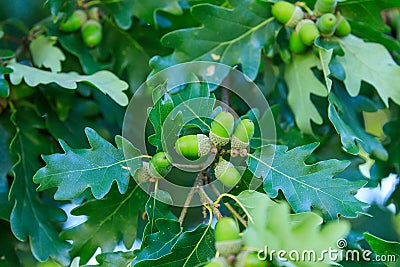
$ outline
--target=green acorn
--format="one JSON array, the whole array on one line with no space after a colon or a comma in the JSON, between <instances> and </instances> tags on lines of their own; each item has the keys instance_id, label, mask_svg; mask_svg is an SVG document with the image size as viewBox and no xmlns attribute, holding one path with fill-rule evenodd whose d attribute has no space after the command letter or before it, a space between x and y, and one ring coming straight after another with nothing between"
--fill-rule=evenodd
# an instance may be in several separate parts
<instances>
[{"instance_id":1,"label":"green acorn","mask_svg":"<svg viewBox=\"0 0 400 267\"><path fill-rule=\"evenodd\" d=\"M334 13L337 4L337 0L317 0L317 1L314 7L314 14L317 16L319 16L326 13Z\"/></svg>"},{"instance_id":2,"label":"green acorn","mask_svg":"<svg viewBox=\"0 0 400 267\"><path fill-rule=\"evenodd\" d=\"M323 14L317 21L317 26L322 36L327 37L329 37L333 35L336 29L337 25L337 19L335 15L331 13L325 13L327 14Z\"/></svg>"},{"instance_id":3,"label":"green acorn","mask_svg":"<svg viewBox=\"0 0 400 267\"><path fill-rule=\"evenodd\" d=\"M151 159L148 166L148 172L152 178L162 178L166 176L170 171L172 167L170 156L167 153L163 152L157 152Z\"/></svg>"},{"instance_id":4,"label":"green acorn","mask_svg":"<svg viewBox=\"0 0 400 267\"><path fill-rule=\"evenodd\" d=\"M289 49L294 53L299 54L303 54L307 50L307 46L302 42L299 36L296 31L292 31L289 41Z\"/></svg>"},{"instance_id":5,"label":"green acorn","mask_svg":"<svg viewBox=\"0 0 400 267\"><path fill-rule=\"evenodd\" d=\"M277 21L289 27L295 27L295 26L298 22L304 18L304 13L301 8L290 3L285 1L280 1L275 3L272 7L271 12Z\"/></svg>"},{"instance_id":6,"label":"green acorn","mask_svg":"<svg viewBox=\"0 0 400 267\"><path fill-rule=\"evenodd\" d=\"M210 140L206 135L202 134L198 134L196 135L189 135L183 136L178 139L175 144L175 148L178 154L182 155L188 159L193 160L197 159L201 157L209 155L210 151L212 147L212 144Z\"/></svg>"},{"instance_id":7,"label":"green acorn","mask_svg":"<svg viewBox=\"0 0 400 267\"><path fill-rule=\"evenodd\" d=\"M216 166L214 172L215 170L215 175L224 185L228 187L232 187L236 185L240 180L241 179L241 175L238 170L234 167L234 165L229 162L224 160L225 161L220 161Z\"/></svg>"},{"instance_id":8,"label":"green acorn","mask_svg":"<svg viewBox=\"0 0 400 267\"><path fill-rule=\"evenodd\" d=\"M234 118L232 114L228 112L223 111L219 113L218 113L211 124L211 129L209 135L210 139L216 147L220 147L225 145L229 143L230 137L233 131L234 127Z\"/></svg>"},{"instance_id":9,"label":"green acorn","mask_svg":"<svg viewBox=\"0 0 400 267\"><path fill-rule=\"evenodd\" d=\"M240 252L236 259L235 265L233 266L238 267L264 267L266 266L266 262L259 259L256 252L245 251L241 251L243 252Z\"/></svg>"},{"instance_id":10,"label":"green acorn","mask_svg":"<svg viewBox=\"0 0 400 267\"><path fill-rule=\"evenodd\" d=\"M318 29L316 25L312 20L308 19L304 19L298 23L296 27L296 31L298 34L301 40L305 45L310 46L311 46L314 41L320 34Z\"/></svg>"},{"instance_id":11,"label":"green acorn","mask_svg":"<svg viewBox=\"0 0 400 267\"><path fill-rule=\"evenodd\" d=\"M83 25L81 31L83 40L86 45L91 48L96 46L101 42L102 38L102 28L101 24L97 21L92 19L88 19Z\"/></svg>"},{"instance_id":12,"label":"green acorn","mask_svg":"<svg viewBox=\"0 0 400 267\"><path fill-rule=\"evenodd\" d=\"M239 150L245 149L248 147L250 140L253 136L254 132L254 123L249 119L242 119L238 124L235 129L231 139L231 149Z\"/></svg>"},{"instance_id":13,"label":"green acorn","mask_svg":"<svg viewBox=\"0 0 400 267\"><path fill-rule=\"evenodd\" d=\"M230 254L237 254L241 249L242 245L242 241L239 235L240 234L240 230L234 219L228 217L224 217L218 221L215 227L215 244L216 248L222 256L226 256Z\"/></svg>"},{"instance_id":14,"label":"green acorn","mask_svg":"<svg viewBox=\"0 0 400 267\"><path fill-rule=\"evenodd\" d=\"M87 19L86 13L82 10L78 9L79 10L75 10L71 16L65 21L61 23L59 27L60 29L61 30L65 32L72 32L80 29L80 28L84 23Z\"/></svg>"},{"instance_id":15,"label":"green acorn","mask_svg":"<svg viewBox=\"0 0 400 267\"><path fill-rule=\"evenodd\" d=\"M339 15L339 16L335 33L336 36L340 37L344 37L350 34L351 32L351 27L349 23L343 16Z\"/></svg>"},{"instance_id":16,"label":"green acorn","mask_svg":"<svg viewBox=\"0 0 400 267\"><path fill-rule=\"evenodd\" d=\"M210 262L203 266L206 267L228 267L230 266L226 258L222 257L214 257Z\"/></svg>"}]
</instances>

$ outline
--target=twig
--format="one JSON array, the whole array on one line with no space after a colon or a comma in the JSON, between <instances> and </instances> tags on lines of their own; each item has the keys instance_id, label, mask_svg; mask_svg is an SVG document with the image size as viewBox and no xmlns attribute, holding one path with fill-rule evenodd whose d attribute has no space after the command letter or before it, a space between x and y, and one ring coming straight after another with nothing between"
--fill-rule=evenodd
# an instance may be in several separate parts
<instances>
[{"instance_id":1,"label":"twig","mask_svg":"<svg viewBox=\"0 0 400 267\"><path fill-rule=\"evenodd\" d=\"M208 196L202 187L198 186L196 187L198 194L199 192L200 197L202 200L204 204L204 205L208 205L212 209L213 213L216 217L218 220L222 218L223 217L219 210L213 203L213 202Z\"/></svg>"},{"instance_id":2,"label":"twig","mask_svg":"<svg viewBox=\"0 0 400 267\"><path fill-rule=\"evenodd\" d=\"M179 219L180 224L182 225L183 222L188 210L190 202L191 202L193 198L197 188L201 183L203 178L201 174L202 173L199 173L196 178L194 183L193 186L188 194L184 204L184 206L181 212Z\"/></svg>"}]
</instances>

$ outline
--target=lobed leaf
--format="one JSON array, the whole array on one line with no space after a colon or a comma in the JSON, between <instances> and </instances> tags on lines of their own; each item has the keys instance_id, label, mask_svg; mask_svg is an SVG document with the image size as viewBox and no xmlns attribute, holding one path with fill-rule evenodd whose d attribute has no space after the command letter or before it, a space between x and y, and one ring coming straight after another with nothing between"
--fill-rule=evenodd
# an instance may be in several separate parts
<instances>
[{"instance_id":1,"label":"lobed leaf","mask_svg":"<svg viewBox=\"0 0 400 267\"><path fill-rule=\"evenodd\" d=\"M262 177L264 180L264 189L270 197L275 198L278 196L278 192L280 189L295 212L302 212L309 211L311 207L319 209L322 213L325 220L332 220L338 218L339 214L346 217L356 217L358 213L363 213L363 208L367 207L366 203L361 202L354 197L355 192L366 183L363 181L356 181L352 182L344 179L338 178L333 179L334 176L344 170L350 163L333 159L319 162L312 165L308 165L304 163L318 145L317 143L312 143L307 145L301 146L288 151L288 147L279 145L275 146L270 145L258 148L253 154L249 154L247 161L248 167L256 177Z\"/></svg>"},{"instance_id":2,"label":"lobed leaf","mask_svg":"<svg viewBox=\"0 0 400 267\"><path fill-rule=\"evenodd\" d=\"M356 155L359 154L359 145L367 152L375 157L385 161L388 157L388 153L376 137L368 133L363 125L362 116L362 111L376 111L376 108L372 101L366 97L361 95L354 97L350 97L342 86L335 82L334 89L329 98L328 116L335 128L337 132L340 136L343 147L348 153Z\"/></svg>"},{"instance_id":3,"label":"lobed leaf","mask_svg":"<svg viewBox=\"0 0 400 267\"><path fill-rule=\"evenodd\" d=\"M66 59L64 54L60 48L54 46L56 42L54 38L43 36L45 35L41 35L35 39L31 42L29 46L34 64L38 67L44 67L48 68L53 72L60 72L62 68L61 65L61 61L64 61Z\"/></svg>"},{"instance_id":4,"label":"lobed leaf","mask_svg":"<svg viewBox=\"0 0 400 267\"><path fill-rule=\"evenodd\" d=\"M110 10L115 19L118 26L125 30L130 28L132 24L132 16L134 15L140 19L152 24L157 24L157 12L162 11L176 15L182 15L182 10L177 0L149 0L143 1L139 0L123 1L111 1L101 0Z\"/></svg>"},{"instance_id":5,"label":"lobed leaf","mask_svg":"<svg viewBox=\"0 0 400 267\"><path fill-rule=\"evenodd\" d=\"M109 191L114 181L117 182L119 192L123 194L127 191L131 170L132 174L136 169L142 166L141 154L131 143L119 136L115 138L117 149L90 128L86 128L85 132L91 147L90 149L72 149L61 139L60 144L65 153L63 154L55 154L42 157L46 164L46 166L37 171L33 178L34 182L40 184L37 190L39 191L54 187L58 188L53 198L60 200L66 200L75 198L79 196L89 187L94 197L98 199L103 198ZM130 155L130 158L124 158L124 153Z\"/></svg>"},{"instance_id":6,"label":"lobed leaf","mask_svg":"<svg viewBox=\"0 0 400 267\"><path fill-rule=\"evenodd\" d=\"M273 202L267 197L261 196L264 194L254 191L244 191L237 197L248 211L252 219L243 234L243 245L256 251L262 250L267 252L266 259L276 259L276 254L271 254L273 250L276 252L282 250L286 252L286 255L280 255L283 261L287 261L293 266L331 266L332 260L323 251L333 250L338 249L336 245L337 241L346 236L350 229L350 224L344 221L338 222L332 222L322 225L323 219L315 213L309 212L294 214L290 214L289 206L285 202L277 203ZM304 255L304 251L308 253L303 260L293 261L293 259L296 255L291 252L296 251L300 255ZM306 258L309 254L311 258ZM318 261L314 260L318 258Z\"/></svg>"},{"instance_id":7,"label":"lobed leaf","mask_svg":"<svg viewBox=\"0 0 400 267\"><path fill-rule=\"evenodd\" d=\"M38 158L42 152L51 152L52 146L48 139L39 133L42 121L35 114L33 110L26 108L15 110L12 115L11 119L16 129L16 133L11 143L10 150L11 154L17 158L17 160L13 167L14 180L10 192L9 198L14 204L10 217L11 229L16 238L23 242L29 240L31 249L34 256L41 261L46 261L50 256L66 266L70 260L68 254L71 245L59 238L59 227L57 224L66 220L66 215L61 209L44 203L35 190L35 186L32 181L32 177L41 164Z\"/></svg>"},{"instance_id":8,"label":"lobed leaf","mask_svg":"<svg viewBox=\"0 0 400 267\"><path fill-rule=\"evenodd\" d=\"M108 71L100 71L90 75L81 75L74 73L52 73L17 63L15 60L10 62L7 66L14 71L10 75L11 84L18 85L24 79L27 84L31 87L35 87L40 84L48 84L53 82L66 89L77 89L77 82L85 82L95 87L105 94L108 94L114 101L123 106L128 105L128 97L122 92L128 88L128 84L117 77L112 73Z\"/></svg>"},{"instance_id":9,"label":"lobed leaf","mask_svg":"<svg viewBox=\"0 0 400 267\"><path fill-rule=\"evenodd\" d=\"M353 97L359 94L362 80L363 81L367 82L375 87L383 102L388 106L389 104L389 99L392 99L395 103L400 104L400 66L398 66L384 46L376 43L371 43L365 42L361 39L351 35L340 40L340 44L345 54L343 57L338 57L338 60L344 68L346 75L344 82L349 93Z\"/></svg>"},{"instance_id":10,"label":"lobed leaf","mask_svg":"<svg viewBox=\"0 0 400 267\"><path fill-rule=\"evenodd\" d=\"M193 17L202 24L202 27L177 30L166 35L161 39L163 45L175 49L173 54L163 57L157 56L150 60L151 67L157 72L168 67L179 63L193 61L210 61L219 62L231 66L241 64L243 72L253 81L258 73L261 59L261 48L270 46L274 41L275 32L281 27L271 17L269 3L253 0L232 0L231 3L234 8L230 9L209 4L200 4L192 7L191 12Z\"/></svg>"},{"instance_id":11,"label":"lobed leaf","mask_svg":"<svg viewBox=\"0 0 400 267\"><path fill-rule=\"evenodd\" d=\"M80 263L86 263L92 256L98 247L102 248L102 252L112 252L117 244L122 240L126 248L130 249L135 241L137 228L137 223L139 211L145 203L147 196L145 192L137 185L132 182L125 194L120 194L116 188L112 189L107 196L102 199L93 199L72 210L71 214L75 216L85 215L89 218L83 223L66 230L61 233L61 238L74 241L70 255L73 257L80 257ZM101 206L101 212L98 211Z\"/></svg>"},{"instance_id":12,"label":"lobed leaf","mask_svg":"<svg viewBox=\"0 0 400 267\"><path fill-rule=\"evenodd\" d=\"M385 259L387 260L383 261L386 266L393 267L399 266L400 262L400 243L398 242L391 241L387 241L368 233L364 233L364 236L368 243L371 247L374 252L382 258L379 259Z\"/></svg>"},{"instance_id":13,"label":"lobed leaf","mask_svg":"<svg viewBox=\"0 0 400 267\"><path fill-rule=\"evenodd\" d=\"M309 134L313 134L311 123L311 121L317 124L322 124L323 120L310 98L312 94L324 97L328 95L328 90L314 75L312 68L319 66L318 58L312 54L306 54L304 55L296 55L292 57L292 61L287 66L284 74L285 80L288 86L288 102L294 113L297 126L304 132Z\"/></svg>"}]
</instances>

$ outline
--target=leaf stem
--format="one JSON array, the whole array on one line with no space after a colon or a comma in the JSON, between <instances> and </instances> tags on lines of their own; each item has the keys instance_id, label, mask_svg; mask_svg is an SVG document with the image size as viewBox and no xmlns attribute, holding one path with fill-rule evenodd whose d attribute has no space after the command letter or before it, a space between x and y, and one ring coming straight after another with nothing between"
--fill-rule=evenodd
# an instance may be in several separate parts
<instances>
[{"instance_id":1,"label":"leaf stem","mask_svg":"<svg viewBox=\"0 0 400 267\"><path fill-rule=\"evenodd\" d=\"M214 203L214 205L216 205L221 201L223 197L228 197L234 200L242 209L244 211L251 222L254 223L253 219L247 210L242 204L237 197L231 194L227 193L224 193L220 195Z\"/></svg>"}]
</instances>

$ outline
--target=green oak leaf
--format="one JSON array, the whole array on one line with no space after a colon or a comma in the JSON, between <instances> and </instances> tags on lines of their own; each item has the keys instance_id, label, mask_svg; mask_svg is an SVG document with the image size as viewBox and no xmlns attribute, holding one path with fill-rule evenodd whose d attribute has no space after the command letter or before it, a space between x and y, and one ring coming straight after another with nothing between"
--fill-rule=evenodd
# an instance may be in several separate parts
<instances>
[{"instance_id":1,"label":"green oak leaf","mask_svg":"<svg viewBox=\"0 0 400 267\"><path fill-rule=\"evenodd\" d=\"M10 217L11 229L15 236L21 241L26 241L29 239L31 250L36 259L45 262L50 256L66 266L69 262L68 250L70 249L70 244L64 241L59 238L59 230L57 223L65 221L67 217L63 210L46 204L41 199L35 189L35 184L31 181L36 170L41 166L40 157L40 153L49 153L53 150L52 145L47 138L39 133L39 129L43 128L42 122L32 109L24 108L16 110L12 115L11 119L16 129L16 133L10 145L10 153L18 159L13 167L14 180L10 192L10 200L14 202L14 206Z\"/></svg>"},{"instance_id":2,"label":"green oak leaf","mask_svg":"<svg viewBox=\"0 0 400 267\"><path fill-rule=\"evenodd\" d=\"M157 147L157 151L162 151L162 138L163 124L170 113L174 108L174 104L168 92L161 97L157 97L155 92L161 90L156 88L153 92L153 100L155 103L151 109L149 113L149 119L153 126L154 130L154 134L148 137L149 142L156 147Z\"/></svg>"},{"instance_id":3,"label":"green oak leaf","mask_svg":"<svg viewBox=\"0 0 400 267\"><path fill-rule=\"evenodd\" d=\"M9 183L7 179L7 174L11 172L12 166L13 164L9 150L9 146L11 139L13 135L13 128L11 123L7 117L8 113L4 113L0 118L0 149L1 153L0 162L0 219L4 220L9 221L10 216L13 204L8 198L9 190Z\"/></svg>"},{"instance_id":4,"label":"green oak leaf","mask_svg":"<svg viewBox=\"0 0 400 267\"><path fill-rule=\"evenodd\" d=\"M306 267L311 266L331 266L329 257L326 253L323 261L310 260L302 261L291 261L287 254L293 250L297 251L301 256L304 251L313 251L315 254L315 258L320 258L324 250L337 249L336 243L340 239L346 236L350 229L350 225L347 221L335 222L330 222L323 225L323 219L315 213L309 212L294 214L290 214L290 209L286 202L277 203L255 191L250 192L244 191L237 197L246 210L250 217L249 224L243 234L242 240L245 246L257 251L268 249L268 252L283 250L287 252L286 256L281 257L286 259L292 264L289 266L302 266ZM269 254L266 258L269 259L276 255Z\"/></svg>"},{"instance_id":5,"label":"green oak leaf","mask_svg":"<svg viewBox=\"0 0 400 267\"><path fill-rule=\"evenodd\" d=\"M377 237L369 233L364 233L364 238L365 238L372 249L376 254L383 258L382 256L386 256L387 261L383 261L383 263L387 266L391 267L395 267L400 265L400 244L399 242L387 241ZM392 260L388 260L390 256Z\"/></svg>"},{"instance_id":6,"label":"green oak leaf","mask_svg":"<svg viewBox=\"0 0 400 267\"><path fill-rule=\"evenodd\" d=\"M374 86L384 103L388 106L390 97L395 103L400 104L400 66L397 65L385 47L379 44L365 42L361 39L351 35L339 40L340 44L345 54L343 57L338 57L338 60L344 68L346 75L344 82L348 91L351 96L355 96L359 94L362 80Z\"/></svg>"},{"instance_id":7,"label":"green oak leaf","mask_svg":"<svg viewBox=\"0 0 400 267\"><path fill-rule=\"evenodd\" d=\"M182 15L182 10L177 0L149 0L143 1L139 0L123 1L113 1L101 0L106 7L108 7L114 17L116 22L118 26L125 30L130 28L132 24L132 16L134 15L140 19L152 24L157 24L156 16L158 11L162 11L170 13L176 15Z\"/></svg>"},{"instance_id":8,"label":"green oak leaf","mask_svg":"<svg viewBox=\"0 0 400 267\"><path fill-rule=\"evenodd\" d=\"M210 97L210 91L209 84L202 82L199 81L198 78L193 78L193 79L190 84L189 84L180 90L171 94L171 97L175 105L176 106L184 102L194 98L198 98L203 97L203 98Z\"/></svg>"},{"instance_id":9,"label":"green oak leaf","mask_svg":"<svg viewBox=\"0 0 400 267\"><path fill-rule=\"evenodd\" d=\"M92 256L98 247L102 248L102 252L112 252L116 245L122 240L126 248L130 249L135 241L136 235L139 210L145 203L147 199L146 193L137 185L132 181L126 193L121 195L114 186L107 196L102 199L93 199L72 210L71 215L78 216L84 215L89 218L83 223L68 229L61 233L61 238L74 241L70 253L71 257L80 257L80 263L86 263ZM101 212L98 211L101 206Z\"/></svg>"},{"instance_id":10,"label":"green oak leaf","mask_svg":"<svg viewBox=\"0 0 400 267\"><path fill-rule=\"evenodd\" d=\"M275 198L278 196L278 192L280 189L295 212L301 212L310 211L311 207L315 208L321 211L325 220L333 220L337 218L339 214L346 217L356 217L358 213L363 213L363 208L369 206L353 197L357 190L365 185L366 181L354 181L354 182L339 178L331 178L341 172L350 164L346 161L341 161L333 159L319 162L312 165L305 165L305 161L317 147L319 143L312 143L307 145L301 146L288 151L288 147L281 145L274 146L270 145L258 148L254 153L250 154L247 160L248 168L257 177L262 177L264 180L264 189L270 197Z\"/></svg>"},{"instance_id":11,"label":"green oak leaf","mask_svg":"<svg viewBox=\"0 0 400 267\"><path fill-rule=\"evenodd\" d=\"M374 103L366 97L361 95L354 97L349 96L341 84L334 82L334 88L329 97L328 117L334 126L340 136L343 147L348 153L356 155L359 154L359 145L367 152L384 161L388 158L388 153L382 144L376 137L371 134L367 133L363 125L362 116L362 111L367 111L371 112L376 110Z\"/></svg>"},{"instance_id":12,"label":"green oak leaf","mask_svg":"<svg viewBox=\"0 0 400 267\"><path fill-rule=\"evenodd\" d=\"M127 32L118 27L115 23L110 20L106 20L103 27L104 35L107 34L108 38L104 40L101 45L101 48L104 53L109 53L112 58L112 68L119 77L127 77L126 80L129 84L132 91L133 92L139 88L146 79L150 71L150 68L148 64L150 57L144 47L132 36L131 32ZM114 41L118 39L118 43ZM98 65L97 61L95 65Z\"/></svg>"},{"instance_id":13,"label":"green oak leaf","mask_svg":"<svg viewBox=\"0 0 400 267\"><path fill-rule=\"evenodd\" d=\"M315 42L315 46L318 50L318 55L321 65L320 63L323 72L326 86L328 89L328 91L330 91L332 86L332 80L330 79L331 71L329 65L331 61L333 53L333 49L327 49L323 47L320 43L320 38L318 38Z\"/></svg>"},{"instance_id":14,"label":"green oak leaf","mask_svg":"<svg viewBox=\"0 0 400 267\"><path fill-rule=\"evenodd\" d=\"M61 61L64 61L66 59L61 49L55 46L56 42L54 38L43 36L45 35L41 35L35 39L31 42L29 46L33 61L36 66L40 68L41 67L49 68L53 72L60 72L62 68L61 65Z\"/></svg>"},{"instance_id":15,"label":"green oak leaf","mask_svg":"<svg viewBox=\"0 0 400 267\"><path fill-rule=\"evenodd\" d=\"M9 68L6 68L1 65L0 66L0 97L1 97L5 98L9 96L10 90L8 82L5 78L4 76L5 74L9 74L13 71Z\"/></svg>"},{"instance_id":16,"label":"green oak leaf","mask_svg":"<svg viewBox=\"0 0 400 267\"><path fill-rule=\"evenodd\" d=\"M0 233L2 241L0 244L0 266L2 267L6 267L10 266L15 267L22 267L24 266L22 262L20 261L18 253L16 249L16 247L21 246L22 243L16 239L11 230L9 222L3 221L0 220Z\"/></svg>"},{"instance_id":17,"label":"green oak leaf","mask_svg":"<svg viewBox=\"0 0 400 267\"><path fill-rule=\"evenodd\" d=\"M387 161L383 161L379 159L375 160L374 164L371 168L371 178L376 180L380 180L385 177L389 176L391 172L394 173L400 173L400 139L398 138L400 135L400 119L396 119L386 123L383 128L383 130L389 142L385 146L389 156ZM398 187L396 188L397 194L395 195L399 196L400 194L398 194L400 188Z\"/></svg>"},{"instance_id":18,"label":"green oak leaf","mask_svg":"<svg viewBox=\"0 0 400 267\"><path fill-rule=\"evenodd\" d=\"M77 4L77 0L45 0L47 1L43 4L49 7L52 15L55 17L57 17L58 13L61 12L65 12L68 14L72 14L73 11L76 4Z\"/></svg>"},{"instance_id":19,"label":"green oak leaf","mask_svg":"<svg viewBox=\"0 0 400 267\"><path fill-rule=\"evenodd\" d=\"M139 252L136 252L137 258L133 261L132 266L138 267L153 266L197 266L205 264L211 258L215 255L214 238L214 232L211 226L211 219L208 225L201 224L195 229L191 231L184 231L182 230L178 221L174 220L158 219L156 224L159 231L146 237L148 246L144 248Z\"/></svg>"},{"instance_id":20,"label":"green oak leaf","mask_svg":"<svg viewBox=\"0 0 400 267\"><path fill-rule=\"evenodd\" d=\"M312 121L317 124L322 124L323 120L310 98L312 94L319 96L326 97L328 94L328 89L315 77L311 68L319 66L319 59L313 54L307 54L303 55L294 55L289 65L286 67L284 76L288 87L288 102L295 115L296 124L302 131L309 134L313 133L311 122Z\"/></svg>"},{"instance_id":21,"label":"green oak leaf","mask_svg":"<svg viewBox=\"0 0 400 267\"><path fill-rule=\"evenodd\" d=\"M88 73L89 74L97 72L110 66L109 64L102 62L97 62L91 52L91 49L87 47L81 39L75 35L71 34L67 34L53 33L59 35L58 40L62 47L67 51L78 58L82 69L84 73Z\"/></svg>"},{"instance_id":22,"label":"green oak leaf","mask_svg":"<svg viewBox=\"0 0 400 267\"><path fill-rule=\"evenodd\" d=\"M75 198L81 195L89 187L94 197L98 199L102 198L109 192L114 181L117 183L119 192L123 194L127 192L130 174L130 170L133 173L136 169L142 167L142 157L139 151L128 141L120 136L115 137L117 148L103 138L92 129L86 127L85 132L91 147L90 149L72 149L61 139L60 144L65 153L63 154L54 154L42 157L47 165L36 172L33 179L35 183L40 184L37 190L41 191L53 187L58 187L58 188L53 198L60 200L66 200ZM124 158L124 153L130 155L130 158Z\"/></svg>"},{"instance_id":23,"label":"green oak leaf","mask_svg":"<svg viewBox=\"0 0 400 267\"><path fill-rule=\"evenodd\" d=\"M24 79L28 86L35 87L40 84L48 84L53 82L66 89L77 89L77 82L85 82L98 89L103 93L109 95L114 101L123 106L128 105L128 97L122 92L128 88L128 84L120 79L112 73L108 71L100 71L90 75L80 75L76 73L54 73L37 69L35 68L20 64L12 60L7 66L14 71L10 75L11 84L18 85Z\"/></svg>"},{"instance_id":24,"label":"green oak leaf","mask_svg":"<svg viewBox=\"0 0 400 267\"><path fill-rule=\"evenodd\" d=\"M197 28L191 28L178 30L167 34L161 39L162 45L176 49L173 54L163 57L157 56L151 59L150 64L156 73L157 72L168 67L179 63L193 61L212 61L222 63L231 66L241 64L242 70L251 80L254 80L258 72L261 60L261 50L264 46L269 47L274 43L276 33L280 26L271 16L270 11L269 4L261 1L251 0L233 0L228 2L234 7L230 9L209 4L200 4L192 7L191 12L193 17L203 25Z\"/></svg>"},{"instance_id":25,"label":"green oak leaf","mask_svg":"<svg viewBox=\"0 0 400 267\"><path fill-rule=\"evenodd\" d=\"M116 252L106 253L102 253L96 256L96 261L100 264L94 265L84 265L83 267L97 266L98 267L107 267L124 266L128 266L135 256L132 252L126 252L118 251Z\"/></svg>"},{"instance_id":26,"label":"green oak leaf","mask_svg":"<svg viewBox=\"0 0 400 267\"><path fill-rule=\"evenodd\" d=\"M398 2L395 0L387 0L383 1L377 0L372 0L368 1L340 1L338 4L341 12L347 19L356 21L359 23L365 24L382 32L388 32L389 30L382 17L381 12L382 9L398 6Z\"/></svg>"}]
</instances>

